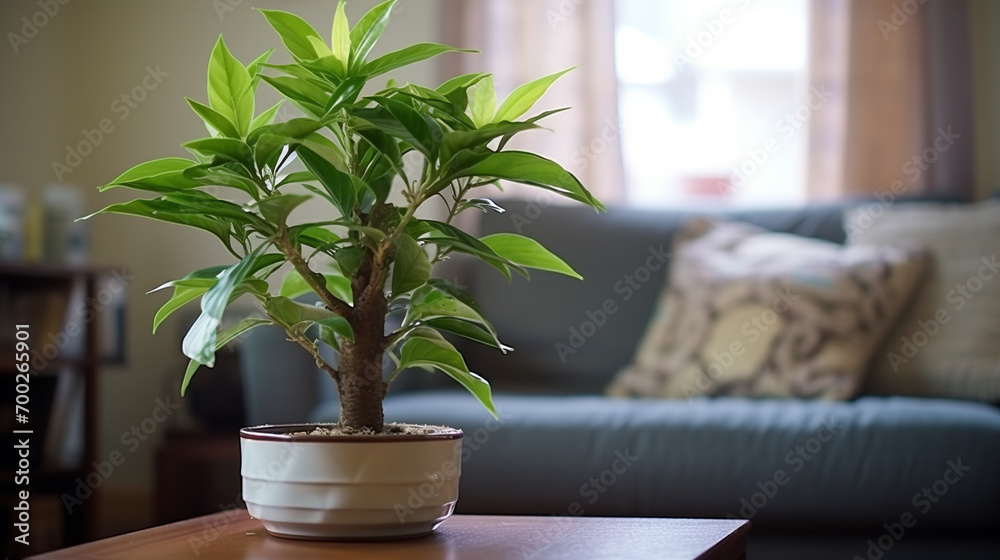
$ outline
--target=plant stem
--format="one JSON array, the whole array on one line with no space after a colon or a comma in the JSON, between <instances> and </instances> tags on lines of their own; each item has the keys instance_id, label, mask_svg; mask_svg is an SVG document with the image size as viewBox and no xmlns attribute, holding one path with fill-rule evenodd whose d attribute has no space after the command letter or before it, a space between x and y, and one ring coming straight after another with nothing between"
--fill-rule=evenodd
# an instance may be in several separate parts
<instances>
[{"instance_id":1,"label":"plant stem","mask_svg":"<svg viewBox=\"0 0 1000 560\"><path fill-rule=\"evenodd\" d=\"M311 341L301 333L286 329L286 332L292 341L296 342L312 355L317 366L328 374L335 382L340 383L340 373L326 362L319 353L312 341ZM279 324L277 320L272 316L272 320Z\"/></svg>"},{"instance_id":2,"label":"plant stem","mask_svg":"<svg viewBox=\"0 0 1000 560\"><path fill-rule=\"evenodd\" d=\"M325 285L318 280L316 274L310 268L300 252L293 245L289 239L287 227L282 225L274 239L275 244L286 258L311 288L320 298L329 310L350 320L352 307L339 299L330 292Z\"/></svg>"}]
</instances>

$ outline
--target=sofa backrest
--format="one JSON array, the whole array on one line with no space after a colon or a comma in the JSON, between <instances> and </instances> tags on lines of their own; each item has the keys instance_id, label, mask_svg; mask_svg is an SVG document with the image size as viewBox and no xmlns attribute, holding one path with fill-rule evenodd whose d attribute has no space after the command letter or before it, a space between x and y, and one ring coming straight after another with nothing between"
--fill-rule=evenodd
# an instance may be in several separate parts
<instances>
[{"instance_id":1,"label":"sofa backrest","mask_svg":"<svg viewBox=\"0 0 1000 560\"><path fill-rule=\"evenodd\" d=\"M516 349L508 354L473 343L460 343L470 368L490 380L496 391L573 394L601 392L614 374L630 360L650 318L669 269L669 254L674 233L692 217L707 215L745 221L774 231L787 232L843 243L845 236L841 221L844 205L817 206L789 209L698 212L613 208L603 215L583 206L541 206L530 201L502 201L506 214L483 214L478 228L480 235L502 232L520 233L534 238L569 263L584 277L584 281L533 270L530 283L518 275L509 283L491 266L467 258L444 273L474 296L504 343Z\"/></svg>"}]
</instances>

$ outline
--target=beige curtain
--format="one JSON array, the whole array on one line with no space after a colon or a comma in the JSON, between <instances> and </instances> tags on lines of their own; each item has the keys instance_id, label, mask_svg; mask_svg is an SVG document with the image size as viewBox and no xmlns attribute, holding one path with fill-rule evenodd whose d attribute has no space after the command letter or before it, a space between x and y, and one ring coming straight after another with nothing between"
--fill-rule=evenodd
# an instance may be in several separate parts
<instances>
[{"instance_id":1,"label":"beige curtain","mask_svg":"<svg viewBox=\"0 0 1000 560\"><path fill-rule=\"evenodd\" d=\"M812 198L869 197L889 191L896 196L936 195L957 198L970 198L973 184L973 149L972 84L970 67L971 47L968 31L968 12L965 0L928 0L925 4L912 0L813 0L811 20L810 85L832 91L831 102L810 121L809 187Z\"/></svg>"},{"instance_id":2,"label":"beige curtain","mask_svg":"<svg viewBox=\"0 0 1000 560\"><path fill-rule=\"evenodd\" d=\"M624 200L616 93L617 85L614 66L614 15L612 0L443 0L442 40L449 44L481 50L480 55L448 55L442 66L447 76L485 69L494 74L498 98L502 99L517 86L536 78L570 67L577 67L557 82L535 107L535 112L567 106L572 110L544 119L540 124L551 129L525 132L510 146L535 151L558 162L572 172L605 204ZM515 185L507 185L505 196L531 196L538 191Z\"/></svg>"}]
</instances>

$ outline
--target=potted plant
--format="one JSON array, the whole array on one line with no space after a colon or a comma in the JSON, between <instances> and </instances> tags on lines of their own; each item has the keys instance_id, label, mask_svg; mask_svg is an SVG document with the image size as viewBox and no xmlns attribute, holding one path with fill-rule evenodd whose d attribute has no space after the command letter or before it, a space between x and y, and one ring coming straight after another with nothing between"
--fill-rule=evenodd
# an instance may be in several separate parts
<instances>
[{"instance_id":1,"label":"potted plant","mask_svg":"<svg viewBox=\"0 0 1000 560\"><path fill-rule=\"evenodd\" d=\"M456 215L471 209L502 212L502 208L478 193L502 179L549 190L599 210L603 207L573 175L554 162L532 153L507 149L508 141L556 110L521 119L563 71L520 86L498 107L490 74L461 74L433 88L390 81L380 89L367 86L391 70L461 49L425 42L374 58L369 55L386 26L395 0L374 7L351 29L342 2L337 6L329 42L300 17L281 11L260 10L291 55L291 64L269 64L270 50L246 65L234 58L221 36L209 58L208 104L186 99L210 134L183 145L195 159L169 157L137 165L100 189L132 188L145 196L96 212L133 215L202 229L220 240L236 263L198 270L162 286L174 293L155 316L153 329L176 310L200 298L201 314L183 339L182 350L191 359L181 386L182 395L198 367L214 365L215 352L247 331L265 325L278 325L338 384L341 416L336 426L270 426L242 429L244 496L250 511L275 535L311 538L365 538L429 533L454 510L460 464L461 432L450 428L386 426L381 403L396 375L410 367L439 370L456 380L495 415L489 383L469 370L462 356L441 333L460 336L506 351L495 331L470 296L451 283L432 276L432 265L460 252L486 262L508 278L537 269L579 277L571 267L530 238L506 233L477 238L451 225ZM254 297L263 312L219 332L223 312L237 296ZM257 114L254 94L262 81L279 92L283 101ZM303 204L326 205L328 219L298 224L291 216ZM401 516L398 509L410 496L408 490L430 483L419 507ZM433 199L444 201L440 219L417 218L416 211ZM282 104L288 102L303 114L284 122L273 122ZM404 313L400 327L385 333L387 313ZM318 305L302 304L294 298L311 292L320 300ZM331 363L320 354L322 346L332 347L339 359ZM382 376L385 357L395 363L391 375Z\"/></svg>"}]
</instances>

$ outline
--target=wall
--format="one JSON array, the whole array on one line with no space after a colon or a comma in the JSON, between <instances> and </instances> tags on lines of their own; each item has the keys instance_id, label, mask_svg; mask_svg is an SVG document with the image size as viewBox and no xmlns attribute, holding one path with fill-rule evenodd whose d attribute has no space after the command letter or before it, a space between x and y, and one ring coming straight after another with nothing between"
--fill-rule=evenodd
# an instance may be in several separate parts
<instances>
[{"instance_id":1,"label":"wall","mask_svg":"<svg viewBox=\"0 0 1000 560\"><path fill-rule=\"evenodd\" d=\"M1000 193L1000 127L1000 108L997 103L1000 99L1000 36L996 33L1000 25L1000 4L990 0L970 0L971 38L974 53L973 65L976 125L976 151L975 192L977 197L983 198Z\"/></svg>"},{"instance_id":2,"label":"wall","mask_svg":"<svg viewBox=\"0 0 1000 560\"><path fill-rule=\"evenodd\" d=\"M44 0L59 9L40 30L24 44L0 46L0 63L4 84L0 98L5 133L0 136L0 181L21 184L33 191L55 182L77 185L85 191L88 212L123 199L128 193L112 191L100 194L94 189L138 162L159 157L188 155L178 144L205 135L205 128L184 102L184 95L205 102L207 61L214 42L223 33L232 52L245 63L271 47L278 47L274 61L288 61L277 37L254 7L287 10L301 15L322 33L329 33L335 2L299 0L185 0L155 1L109 0ZM179 403L177 381L187 362L180 354L181 327L171 319L154 338L150 332L153 316L168 294L144 295L147 290L196 268L230 262L230 257L212 237L197 231L121 216L103 216L88 222L91 260L96 264L125 265L134 277L128 285L128 363L123 367L107 368L100 378L100 459L117 449L127 458L107 482L108 487L132 487L146 492L152 483L154 450L160 431L133 451L121 441L123 433L149 417L160 401ZM395 17L375 54L396 49L412 42L437 40L438 3L400 0ZM1 31L20 35L21 17L31 18L42 9L38 0L3 0L0 4ZM432 62L395 76L403 81L436 82L438 68ZM67 165L67 146L83 142L94 144L92 153ZM354 23L376 0L351 0L347 10ZM278 97L263 83L258 108L270 107ZM60 178L53 170L54 160L68 166ZM94 132L104 119L105 132Z\"/></svg>"}]
</instances>

